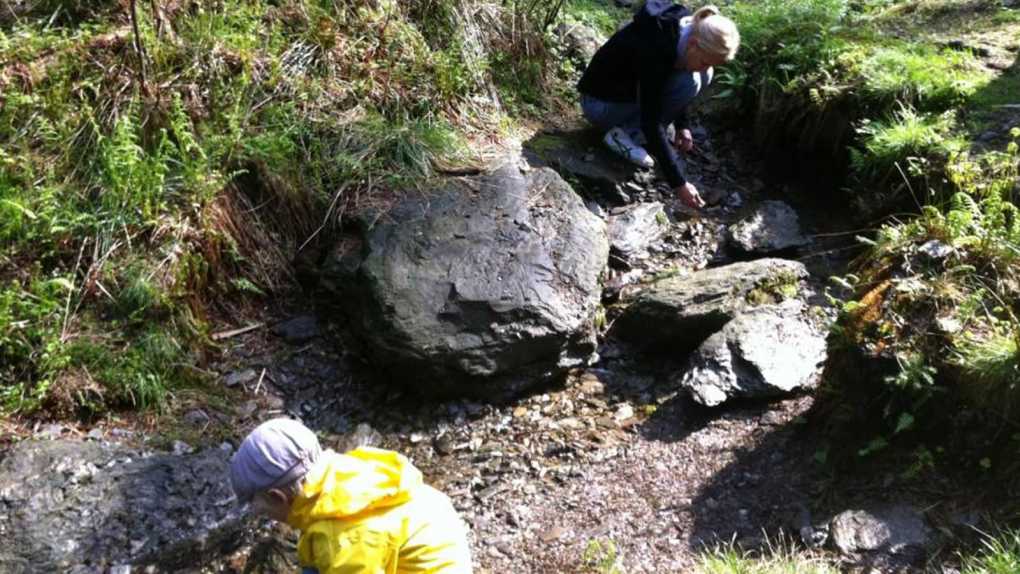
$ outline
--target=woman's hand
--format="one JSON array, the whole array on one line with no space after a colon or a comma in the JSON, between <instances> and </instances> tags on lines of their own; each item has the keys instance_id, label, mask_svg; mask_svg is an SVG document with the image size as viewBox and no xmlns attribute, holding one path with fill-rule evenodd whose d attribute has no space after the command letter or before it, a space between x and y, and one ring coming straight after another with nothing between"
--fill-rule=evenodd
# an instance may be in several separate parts
<instances>
[{"instance_id":1,"label":"woman's hand","mask_svg":"<svg viewBox=\"0 0 1020 574\"><path fill-rule=\"evenodd\" d=\"M694 147L694 142L692 134L689 129L682 129L677 131L675 136L674 145L678 151L685 152L683 153L690 152Z\"/></svg>"},{"instance_id":2,"label":"woman's hand","mask_svg":"<svg viewBox=\"0 0 1020 574\"><path fill-rule=\"evenodd\" d=\"M693 184L687 182L680 186L674 189L682 203L693 208L700 208L705 206L705 201L701 198L697 189Z\"/></svg>"}]
</instances>

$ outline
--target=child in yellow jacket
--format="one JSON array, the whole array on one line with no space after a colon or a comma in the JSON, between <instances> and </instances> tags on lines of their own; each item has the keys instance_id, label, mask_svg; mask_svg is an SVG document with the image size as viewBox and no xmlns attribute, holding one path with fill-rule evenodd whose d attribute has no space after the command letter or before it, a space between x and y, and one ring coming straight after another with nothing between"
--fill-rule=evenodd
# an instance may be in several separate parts
<instances>
[{"instance_id":1,"label":"child in yellow jacket","mask_svg":"<svg viewBox=\"0 0 1020 574\"><path fill-rule=\"evenodd\" d=\"M329 450L323 451L314 433L298 421L281 418L265 422L248 435L231 460L230 477L236 495L242 502L250 502L256 512L299 529L298 558L305 571L321 574L402 574L419 573L470 574L472 569L465 527L447 497L423 482L421 473L404 456L392 451L363 447L341 454Z\"/></svg>"}]
</instances>

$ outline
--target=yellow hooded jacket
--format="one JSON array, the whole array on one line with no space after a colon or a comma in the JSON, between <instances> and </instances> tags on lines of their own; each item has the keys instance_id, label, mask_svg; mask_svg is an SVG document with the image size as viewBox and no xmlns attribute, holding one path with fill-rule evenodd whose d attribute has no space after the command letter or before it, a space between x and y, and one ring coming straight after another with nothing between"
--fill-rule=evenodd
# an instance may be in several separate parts
<instances>
[{"instance_id":1,"label":"yellow hooded jacket","mask_svg":"<svg viewBox=\"0 0 1020 574\"><path fill-rule=\"evenodd\" d=\"M421 573L468 574L472 571L465 527L446 496L423 483L421 473L400 453L367 447L363 447L341 454L327 450L305 477L301 494L295 498L288 519L290 525L302 530L298 545L298 556L302 567L318 569L319 574L400 574Z\"/></svg>"}]
</instances>

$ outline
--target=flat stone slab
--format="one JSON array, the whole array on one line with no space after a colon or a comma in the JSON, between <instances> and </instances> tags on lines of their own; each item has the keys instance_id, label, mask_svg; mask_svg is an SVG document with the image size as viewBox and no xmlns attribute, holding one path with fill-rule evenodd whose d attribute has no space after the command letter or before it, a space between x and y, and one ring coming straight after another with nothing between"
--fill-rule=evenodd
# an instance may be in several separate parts
<instances>
[{"instance_id":1,"label":"flat stone slab","mask_svg":"<svg viewBox=\"0 0 1020 574\"><path fill-rule=\"evenodd\" d=\"M798 215L790 206L780 201L764 201L749 214L728 228L730 243L738 250L745 253L764 255L804 246L810 242L801 232Z\"/></svg>"},{"instance_id":2,"label":"flat stone slab","mask_svg":"<svg viewBox=\"0 0 1020 574\"><path fill-rule=\"evenodd\" d=\"M775 304L785 299L796 298L801 289L801 281L809 276L804 264L788 260L767 258L748 262L741 262L659 280L638 294L614 324L614 335L647 351L681 354L689 353L743 311L767 304Z\"/></svg>"},{"instance_id":3,"label":"flat stone slab","mask_svg":"<svg viewBox=\"0 0 1020 574\"><path fill-rule=\"evenodd\" d=\"M1 572L105 572L111 567L157 565L168 570L201 564L202 557L215 553L223 546L238 543L247 522L227 480L230 450L212 449L189 455L152 454L99 442L63 440L28 440L13 446L0 464L0 567Z\"/></svg>"}]
</instances>

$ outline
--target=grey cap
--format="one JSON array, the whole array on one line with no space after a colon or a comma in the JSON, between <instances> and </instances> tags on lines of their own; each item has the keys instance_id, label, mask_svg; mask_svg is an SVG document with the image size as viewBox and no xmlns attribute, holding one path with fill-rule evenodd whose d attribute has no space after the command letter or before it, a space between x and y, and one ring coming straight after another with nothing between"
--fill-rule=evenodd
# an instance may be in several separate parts
<instances>
[{"instance_id":1,"label":"grey cap","mask_svg":"<svg viewBox=\"0 0 1020 574\"><path fill-rule=\"evenodd\" d=\"M313 432L298 421L284 418L277 418L262 423L247 436L230 461L230 478L235 494L241 502L250 502L257 492L283 487L306 474L318 459L322 451L317 438Z\"/></svg>"}]
</instances>

